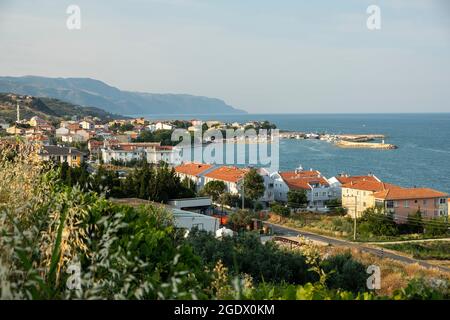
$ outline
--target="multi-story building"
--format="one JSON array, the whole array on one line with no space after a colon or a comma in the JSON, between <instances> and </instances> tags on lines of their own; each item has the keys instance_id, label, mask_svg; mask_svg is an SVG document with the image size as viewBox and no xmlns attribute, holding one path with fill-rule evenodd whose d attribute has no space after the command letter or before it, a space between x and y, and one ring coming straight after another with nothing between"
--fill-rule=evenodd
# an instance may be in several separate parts
<instances>
[{"instance_id":1,"label":"multi-story building","mask_svg":"<svg viewBox=\"0 0 450 320\"><path fill-rule=\"evenodd\" d=\"M375 199L374 194L388 189L397 189L401 187L382 182L370 176L370 178L358 177L358 179L352 180L342 185L342 206L347 210L347 214L352 217L361 217L364 211L367 209L375 206Z\"/></svg>"},{"instance_id":2,"label":"multi-story building","mask_svg":"<svg viewBox=\"0 0 450 320\"><path fill-rule=\"evenodd\" d=\"M113 159L120 161L127 162L146 159L147 163L158 163L161 161L171 164L177 163L179 157L179 153L178 149L170 146L160 146L160 143L124 143L107 141L101 151L104 163L110 163Z\"/></svg>"},{"instance_id":3,"label":"multi-story building","mask_svg":"<svg viewBox=\"0 0 450 320\"><path fill-rule=\"evenodd\" d=\"M146 158L148 163L158 163L162 161L167 163L168 164L174 164L179 163L179 149L171 146L155 146L146 149Z\"/></svg>"},{"instance_id":4,"label":"multi-story building","mask_svg":"<svg viewBox=\"0 0 450 320\"><path fill-rule=\"evenodd\" d=\"M241 186L244 178L248 171L248 169L239 168L232 166L222 166L210 171L204 175L205 178L204 183L206 184L211 181L223 181L226 187L226 191L233 194L240 194L241 190Z\"/></svg>"},{"instance_id":5,"label":"multi-story building","mask_svg":"<svg viewBox=\"0 0 450 320\"><path fill-rule=\"evenodd\" d=\"M399 223L403 223L407 222L408 215L413 214L420 211L423 218L433 219L439 217L448 217L448 205L447 203L448 195L444 193L431 189L425 188L394 188L392 189L386 189L374 193L375 205L384 208L385 212L393 214L395 220Z\"/></svg>"},{"instance_id":6,"label":"multi-story building","mask_svg":"<svg viewBox=\"0 0 450 320\"><path fill-rule=\"evenodd\" d=\"M95 128L95 124L93 122L85 120L84 120L79 123L80 127L86 130L94 130Z\"/></svg>"},{"instance_id":7,"label":"multi-story building","mask_svg":"<svg viewBox=\"0 0 450 320\"><path fill-rule=\"evenodd\" d=\"M44 161L53 161L58 163L62 163L66 162L68 165L73 167L78 166L84 161L84 154L80 151L74 148L55 146L42 146L38 153L39 158Z\"/></svg>"},{"instance_id":8,"label":"multi-story building","mask_svg":"<svg viewBox=\"0 0 450 320\"><path fill-rule=\"evenodd\" d=\"M337 188L331 186L326 178L317 170L304 170L300 168L294 171L278 172L272 174L272 176L274 187L274 197L276 201L287 202L288 200L288 192L292 190L305 190L308 202L306 207L311 210L326 210L326 206L328 201L333 199L337 199L339 195Z\"/></svg>"},{"instance_id":9,"label":"multi-story building","mask_svg":"<svg viewBox=\"0 0 450 320\"><path fill-rule=\"evenodd\" d=\"M205 178L204 179L204 175L212 169L213 169L213 165L208 164L194 163L184 163L175 167L176 174L182 179L188 178L194 182L198 191L203 187Z\"/></svg>"}]
</instances>

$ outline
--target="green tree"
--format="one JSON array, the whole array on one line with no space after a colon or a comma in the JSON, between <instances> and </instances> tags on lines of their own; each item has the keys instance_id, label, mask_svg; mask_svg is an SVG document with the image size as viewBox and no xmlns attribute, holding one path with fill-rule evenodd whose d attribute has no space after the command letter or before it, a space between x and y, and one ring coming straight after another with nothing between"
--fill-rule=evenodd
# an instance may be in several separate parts
<instances>
[{"instance_id":1,"label":"green tree","mask_svg":"<svg viewBox=\"0 0 450 320\"><path fill-rule=\"evenodd\" d=\"M251 168L244 177L243 185L245 197L253 201L257 200L258 199L264 195L265 189L264 182L264 178L259 174L255 168Z\"/></svg>"},{"instance_id":2,"label":"green tree","mask_svg":"<svg viewBox=\"0 0 450 320\"><path fill-rule=\"evenodd\" d=\"M277 203L273 203L272 205L271 203L271 211L279 215L286 217L290 216L290 209L281 204Z\"/></svg>"},{"instance_id":3,"label":"green tree","mask_svg":"<svg viewBox=\"0 0 450 320\"><path fill-rule=\"evenodd\" d=\"M449 224L445 217L441 217L437 218L425 220L424 225L425 232L427 235L434 236L441 236L445 235L449 233Z\"/></svg>"},{"instance_id":4,"label":"green tree","mask_svg":"<svg viewBox=\"0 0 450 320\"><path fill-rule=\"evenodd\" d=\"M345 253L332 256L326 259L321 262L321 267L328 275L326 283L329 288L347 290L353 292L362 292L366 290L366 282L367 278L366 267L358 261L354 260L350 252Z\"/></svg>"},{"instance_id":5,"label":"green tree","mask_svg":"<svg viewBox=\"0 0 450 320\"><path fill-rule=\"evenodd\" d=\"M255 218L255 214L248 210L236 210L238 211L234 212L230 215L229 222L232 225L233 229L238 231L244 229L252 223L252 219Z\"/></svg>"},{"instance_id":6,"label":"green tree","mask_svg":"<svg viewBox=\"0 0 450 320\"><path fill-rule=\"evenodd\" d=\"M408 232L411 233L423 233L424 229L423 226L422 215L420 210L418 210L414 213L408 215L407 222Z\"/></svg>"},{"instance_id":7,"label":"green tree","mask_svg":"<svg viewBox=\"0 0 450 320\"><path fill-rule=\"evenodd\" d=\"M358 220L360 220L358 229L360 234L371 237L372 236L394 236L399 234L398 226L394 220L393 215L389 213L385 213L383 208L373 207L374 208L369 208L364 211L362 217Z\"/></svg>"},{"instance_id":8,"label":"green tree","mask_svg":"<svg viewBox=\"0 0 450 320\"><path fill-rule=\"evenodd\" d=\"M222 181L215 180L207 182L201 191L201 193L210 196L214 202L218 201L221 194L223 194L226 190L226 186L224 182Z\"/></svg>"},{"instance_id":9,"label":"green tree","mask_svg":"<svg viewBox=\"0 0 450 320\"><path fill-rule=\"evenodd\" d=\"M233 208L236 207L238 207L240 204L240 199L239 195L235 194L231 194L230 192L225 192L220 196L220 200L221 204L226 205Z\"/></svg>"},{"instance_id":10,"label":"green tree","mask_svg":"<svg viewBox=\"0 0 450 320\"><path fill-rule=\"evenodd\" d=\"M290 208L292 208L296 209L304 207L307 203L307 195L305 190L301 189L299 190L289 190L287 194L287 203Z\"/></svg>"}]
</instances>

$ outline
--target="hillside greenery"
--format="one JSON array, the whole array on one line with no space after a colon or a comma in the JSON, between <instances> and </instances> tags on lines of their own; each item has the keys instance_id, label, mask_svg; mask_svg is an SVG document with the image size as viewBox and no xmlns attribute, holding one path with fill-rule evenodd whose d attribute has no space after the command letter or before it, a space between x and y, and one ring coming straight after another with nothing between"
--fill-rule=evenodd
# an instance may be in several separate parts
<instances>
[{"instance_id":1,"label":"hillside greenery","mask_svg":"<svg viewBox=\"0 0 450 320\"><path fill-rule=\"evenodd\" d=\"M20 114L22 119L28 119L34 116L38 116L53 122L58 122L64 119L70 119L75 116L81 118L88 116L97 117L104 121L114 119L123 118L123 117L109 113L101 109L93 107L84 107L76 105L56 99L41 97L33 97L30 99L21 99L19 103L20 107ZM16 120L16 102L9 93L0 93L0 118L4 118L7 122L12 122Z\"/></svg>"}]
</instances>

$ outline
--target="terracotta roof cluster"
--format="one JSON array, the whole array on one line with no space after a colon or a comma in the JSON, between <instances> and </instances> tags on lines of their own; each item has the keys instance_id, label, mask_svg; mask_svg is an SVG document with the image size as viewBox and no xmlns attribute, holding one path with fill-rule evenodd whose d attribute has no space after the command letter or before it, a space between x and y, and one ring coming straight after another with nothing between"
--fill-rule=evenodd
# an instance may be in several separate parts
<instances>
[{"instance_id":1,"label":"terracotta roof cluster","mask_svg":"<svg viewBox=\"0 0 450 320\"><path fill-rule=\"evenodd\" d=\"M213 170L204 176L212 179L230 182L236 183L237 182L244 178L244 177L250 169L243 169L235 167L231 167L223 166Z\"/></svg>"},{"instance_id":2,"label":"terracotta roof cluster","mask_svg":"<svg viewBox=\"0 0 450 320\"><path fill-rule=\"evenodd\" d=\"M352 182L366 181L381 182L380 180L373 175L361 176L352 176L342 175L335 178L342 184L346 184Z\"/></svg>"},{"instance_id":3,"label":"terracotta roof cluster","mask_svg":"<svg viewBox=\"0 0 450 320\"><path fill-rule=\"evenodd\" d=\"M398 200L419 199L426 199L447 197L448 195L444 193L432 189L426 188L397 188L383 190L375 193L374 194L375 198L386 200Z\"/></svg>"},{"instance_id":4,"label":"terracotta roof cluster","mask_svg":"<svg viewBox=\"0 0 450 320\"><path fill-rule=\"evenodd\" d=\"M175 167L175 171L179 173L180 173L193 176L197 176L213 167L213 166L208 164L194 163L185 163Z\"/></svg>"},{"instance_id":5,"label":"terracotta roof cluster","mask_svg":"<svg viewBox=\"0 0 450 320\"><path fill-rule=\"evenodd\" d=\"M329 186L328 181L323 177L321 175L319 171L309 170L311 171L296 171L280 172L281 177L290 189L297 189L310 190L312 185L318 184L322 186Z\"/></svg>"}]
</instances>

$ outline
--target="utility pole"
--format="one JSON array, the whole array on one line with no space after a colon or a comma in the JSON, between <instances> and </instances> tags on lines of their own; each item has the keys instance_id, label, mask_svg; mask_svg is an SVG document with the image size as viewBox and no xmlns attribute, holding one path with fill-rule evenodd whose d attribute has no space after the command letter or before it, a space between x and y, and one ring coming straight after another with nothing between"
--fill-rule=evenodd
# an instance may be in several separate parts
<instances>
[{"instance_id":1,"label":"utility pole","mask_svg":"<svg viewBox=\"0 0 450 320\"><path fill-rule=\"evenodd\" d=\"M357 199L355 195L354 197L355 201L354 218L354 231L353 240L356 241L356 229L357 225L356 221L357 209Z\"/></svg>"},{"instance_id":2,"label":"utility pole","mask_svg":"<svg viewBox=\"0 0 450 320\"><path fill-rule=\"evenodd\" d=\"M242 193L241 198L242 196L242 210L246 209L245 208L245 192L244 187L244 183L243 181L241 189Z\"/></svg>"},{"instance_id":3,"label":"utility pole","mask_svg":"<svg viewBox=\"0 0 450 320\"><path fill-rule=\"evenodd\" d=\"M17 123L21 122L20 121L20 111L19 102L17 101L16 103L16 107L17 111L16 109L17 117Z\"/></svg>"}]
</instances>

